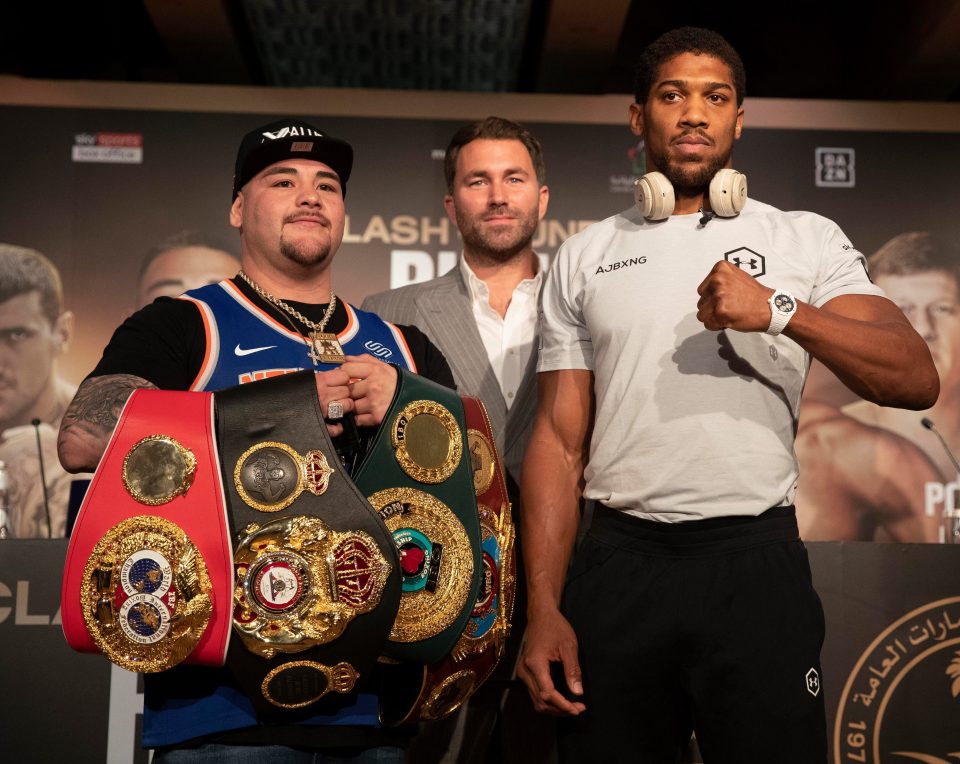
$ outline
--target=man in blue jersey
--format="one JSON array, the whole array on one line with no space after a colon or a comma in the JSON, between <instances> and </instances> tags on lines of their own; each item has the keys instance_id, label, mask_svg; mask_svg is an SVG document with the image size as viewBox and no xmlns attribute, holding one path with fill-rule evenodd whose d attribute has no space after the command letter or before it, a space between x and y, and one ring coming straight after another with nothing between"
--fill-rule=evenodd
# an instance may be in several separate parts
<instances>
[{"instance_id":1,"label":"man in blue jersey","mask_svg":"<svg viewBox=\"0 0 960 764\"><path fill-rule=\"evenodd\" d=\"M344 417L351 414L360 432L379 425L393 398L399 365L452 388L452 375L441 353L415 328L394 326L337 299L332 286L331 265L344 232L344 197L354 158L351 146L298 119L285 119L251 131L242 141L236 161L230 222L240 232L241 270L235 278L187 292L179 298L161 298L132 315L116 331L96 368L80 387L65 416L59 439L60 460L70 472L96 468L127 398L134 389L215 390L304 369L314 369L318 397L332 437L344 436ZM401 761L406 733L379 728L376 695L361 692L354 703L332 713L310 717L295 724L261 724L251 704L227 670L183 666L146 677L143 746L158 749L155 762L253 761L262 762L339 761ZM365 353L367 343L376 343L385 362Z\"/></svg>"}]
</instances>

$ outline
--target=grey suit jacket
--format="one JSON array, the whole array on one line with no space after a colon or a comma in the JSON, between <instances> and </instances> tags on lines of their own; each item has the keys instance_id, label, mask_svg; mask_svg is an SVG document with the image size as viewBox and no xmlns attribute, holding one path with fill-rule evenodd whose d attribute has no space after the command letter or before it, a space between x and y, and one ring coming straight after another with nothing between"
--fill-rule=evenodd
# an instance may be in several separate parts
<instances>
[{"instance_id":1,"label":"grey suit jacket","mask_svg":"<svg viewBox=\"0 0 960 764\"><path fill-rule=\"evenodd\" d=\"M425 333L447 358L460 393L480 398L486 407L493 429L496 442L508 473L507 478L513 500L517 501L523 455L529 438L536 409L536 352L530 359L514 402L509 411L474 320L469 293L458 266L449 272L433 280L375 294L363 301L362 309L373 312L389 322L415 326Z\"/></svg>"}]
</instances>

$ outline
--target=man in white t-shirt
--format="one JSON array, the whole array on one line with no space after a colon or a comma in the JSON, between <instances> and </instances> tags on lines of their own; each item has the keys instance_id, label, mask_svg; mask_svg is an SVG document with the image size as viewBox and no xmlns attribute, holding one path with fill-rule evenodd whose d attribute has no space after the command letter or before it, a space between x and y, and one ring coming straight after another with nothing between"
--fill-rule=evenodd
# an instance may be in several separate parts
<instances>
[{"instance_id":1,"label":"man in white t-shirt","mask_svg":"<svg viewBox=\"0 0 960 764\"><path fill-rule=\"evenodd\" d=\"M644 141L647 168L662 174L649 180L658 195L645 213L634 207L566 240L547 276L542 301L538 413L523 469L524 549L527 566L529 623L520 672L538 709L564 716L560 753L567 761L676 761L694 731L706 762L826 762L826 730L819 658L824 622L792 507L798 472L793 449L800 395L811 355L830 367L853 391L878 403L923 409L935 402L940 387L928 348L900 311L866 276L864 260L833 222L809 213L785 213L753 200L743 200L736 177L725 172L743 125L744 70L738 54L722 37L706 29L682 28L661 36L641 56L629 125ZM580 495L597 502L594 521L565 578L576 531Z\"/></svg>"},{"instance_id":2,"label":"man in white t-shirt","mask_svg":"<svg viewBox=\"0 0 960 764\"><path fill-rule=\"evenodd\" d=\"M437 279L369 296L361 306L389 321L417 326L440 348L449 363L460 393L479 397L485 403L498 449L503 456L515 519L520 517L518 489L522 462L536 410L537 305L544 278L532 242L538 223L546 213L549 196L540 141L523 126L502 118L490 117L458 129L447 147L444 166L447 188L444 204L449 217L461 233L464 249L455 269ZM414 760L435 761L441 744L447 748L443 762L486 761L486 741L501 702L502 686L495 678L510 674L522 634L524 598L520 582L511 640L496 677L474 698L458 723L462 729L443 742L437 738L445 733L443 725L433 725L426 731L431 740L415 740L410 754ZM500 750L497 760L537 761L550 752L536 731L544 722L526 716L522 707L503 713L503 721L518 730L518 720L525 719L523 731L496 736L513 738L510 751ZM529 707L526 697L517 697L520 702Z\"/></svg>"}]
</instances>

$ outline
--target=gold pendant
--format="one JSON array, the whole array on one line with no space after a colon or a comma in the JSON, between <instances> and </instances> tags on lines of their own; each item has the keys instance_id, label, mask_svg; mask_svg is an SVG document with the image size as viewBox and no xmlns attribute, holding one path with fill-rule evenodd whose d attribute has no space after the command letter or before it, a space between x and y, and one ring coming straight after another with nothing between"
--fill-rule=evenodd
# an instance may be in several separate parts
<instances>
[{"instance_id":1,"label":"gold pendant","mask_svg":"<svg viewBox=\"0 0 960 764\"><path fill-rule=\"evenodd\" d=\"M315 365L321 362L326 363L334 363L339 364L345 362L345 357L336 334L325 332L310 332L310 348L309 355L312 361Z\"/></svg>"}]
</instances>

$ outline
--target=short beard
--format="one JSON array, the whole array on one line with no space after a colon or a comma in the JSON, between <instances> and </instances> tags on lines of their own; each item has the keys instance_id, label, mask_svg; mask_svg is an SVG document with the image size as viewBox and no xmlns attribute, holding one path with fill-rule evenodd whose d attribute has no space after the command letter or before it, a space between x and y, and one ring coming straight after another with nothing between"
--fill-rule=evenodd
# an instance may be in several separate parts
<instances>
[{"instance_id":1,"label":"short beard","mask_svg":"<svg viewBox=\"0 0 960 764\"><path fill-rule=\"evenodd\" d=\"M652 158L656 167L665 175L676 191L682 195L689 196L705 191L716 173L725 167L730 157L729 153L725 156L719 156L712 159L706 165L673 161L665 154L655 154Z\"/></svg>"},{"instance_id":2,"label":"short beard","mask_svg":"<svg viewBox=\"0 0 960 764\"><path fill-rule=\"evenodd\" d=\"M325 245L318 247L308 247L304 245L299 246L291 242L286 241L281 235L280 246L280 252L283 257L301 266L307 267L323 264L329 257L331 249L329 245Z\"/></svg>"},{"instance_id":3,"label":"short beard","mask_svg":"<svg viewBox=\"0 0 960 764\"><path fill-rule=\"evenodd\" d=\"M520 216L521 226L516 230L515 235L505 239L481 231L480 227L473 219L461 214L458 209L456 213L457 225L462 237L464 249L474 256L496 263L508 262L530 247L534 235L539 221L536 214ZM516 213L515 209L510 211Z\"/></svg>"}]
</instances>

